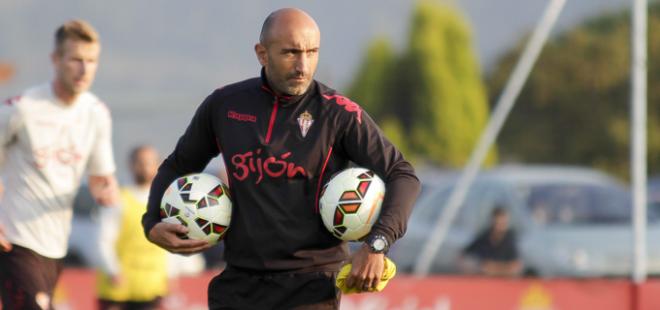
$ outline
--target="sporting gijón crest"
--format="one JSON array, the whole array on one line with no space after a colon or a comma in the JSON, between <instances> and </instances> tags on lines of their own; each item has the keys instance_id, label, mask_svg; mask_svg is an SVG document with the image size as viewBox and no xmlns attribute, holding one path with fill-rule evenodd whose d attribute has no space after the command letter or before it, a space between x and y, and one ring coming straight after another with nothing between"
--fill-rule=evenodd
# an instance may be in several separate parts
<instances>
[{"instance_id":1,"label":"sporting gij\u00f3n crest","mask_svg":"<svg viewBox=\"0 0 660 310\"><path fill-rule=\"evenodd\" d=\"M300 130L303 138L306 137L307 134L314 121L312 115L307 111L302 112L297 119Z\"/></svg>"}]
</instances>

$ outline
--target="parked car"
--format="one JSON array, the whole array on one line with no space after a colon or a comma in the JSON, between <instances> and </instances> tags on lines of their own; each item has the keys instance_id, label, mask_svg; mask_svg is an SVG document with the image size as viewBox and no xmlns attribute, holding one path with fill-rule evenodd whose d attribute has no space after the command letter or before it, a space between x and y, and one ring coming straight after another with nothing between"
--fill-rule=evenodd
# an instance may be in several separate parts
<instances>
[{"instance_id":1,"label":"parked car","mask_svg":"<svg viewBox=\"0 0 660 310\"><path fill-rule=\"evenodd\" d=\"M457 273L457 260L463 249L487 224L492 209L497 206L506 207L510 215L512 228L517 232L517 245L526 273L547 277L556 276L590 277L595 276L621 276L630 274L632 267L632 250L631 203L628 189L611 177L591 169L561 166L502 166L479 174L471 188L431 267L433 273ZM458 178L455 174L448 178L445 174L440 182L434 181L433 189L422 193L413 211L406 235L392 247L390 254L401 271L411 271ZM660 245L660 223L656 214L649 212L648 245ZM660 274L660 248L649 246L648 269L650 273ZM423 184L428 181L422 177Z\"/></svg>"},{"instance_id":2,"label":"parked car","mask_svg":"<svg viewBox=\"0 0 660 310\"><path fill-rule=\"evenodd\" d=\"M648 179L648 188L647 192L648 200L648 212L654 216L660 217L660 175L656 176Z\"/></svg>"}]
</instances>

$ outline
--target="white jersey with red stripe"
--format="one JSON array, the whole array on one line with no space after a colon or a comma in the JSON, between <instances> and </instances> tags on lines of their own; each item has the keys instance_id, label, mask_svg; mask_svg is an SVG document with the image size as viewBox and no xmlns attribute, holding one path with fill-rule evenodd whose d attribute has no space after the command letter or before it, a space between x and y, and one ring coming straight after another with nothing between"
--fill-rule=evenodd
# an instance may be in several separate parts
<instances>
[{"instance_id":1,"label":"white jersey with red stripe","mask_svg":"<svg viewBox=\"0 0 660 310\"><path fill-rule=\"evenodd\" d=\"M6 237L11 243L26 247L46 257L59 258L65 256L71 227L73 201L85 169L91 175L112 175L116 169L111 142L111 120L109 110L96 96L88 92L79 95L73 104L65 104L54 95L51 82L27 90L20 96L12 98L0 107L0 157L2 161L2 179L4 183L4 196L0 202L0 225L4 226Z\"/></svg>"}]
</instances>

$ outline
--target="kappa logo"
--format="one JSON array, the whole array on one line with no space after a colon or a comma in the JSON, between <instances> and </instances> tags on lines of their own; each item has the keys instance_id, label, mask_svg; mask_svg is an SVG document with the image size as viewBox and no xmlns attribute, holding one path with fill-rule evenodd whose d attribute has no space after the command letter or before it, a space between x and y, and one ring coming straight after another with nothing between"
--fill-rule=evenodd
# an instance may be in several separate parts
<instances>
[{"instance_id":1,"label":"kappa logo","mask_svg":"<svg viewBox=\"0 0 660 310\"><path fill-rule=\"evenodd\" d=\"M346 111L351 112L356 112L357 116L358 123L361 123L361 118L362 110L360 106L346 97L339 95L325 95L324 93L323 97L329 100L335 99L335 101L338 105L343 106Z\"/></svg>"},{"instance_id":2,"label":"kappa logo","mask_svg":"<svg viewBox=\"0 0 660 310\"><path fill-rule=\"evenodd\" d=\"M312 115L307 111L302 112L297 119L303 138L306 137L307 134L310 128L314 121Z\"/></svg>"},{"instance_id":3,"label":"kappa logo","mask_svg":"<svg viewBox=\"0 0 660 310\"><path fill-rule=\"evenodd\" d=\"M257 118L253 115L240 113L230 110L227 115L228 118L233 119L240 121L247 122L256 122Z\"/></svg>"}]
</instances>

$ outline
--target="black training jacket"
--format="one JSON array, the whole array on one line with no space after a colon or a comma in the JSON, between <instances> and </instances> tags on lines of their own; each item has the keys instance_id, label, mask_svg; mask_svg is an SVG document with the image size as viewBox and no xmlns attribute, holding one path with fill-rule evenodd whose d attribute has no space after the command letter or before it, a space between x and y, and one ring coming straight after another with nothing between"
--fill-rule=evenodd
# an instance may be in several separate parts
<instances>
[{"instance_id":1,"label":"black training jacket","mask_svg":"<svg viewBox=\"0 0 660 310\"><path fill-rule=\"evenodd\" d=\"M372 119L357 104L317 81L313 81L306 93L296 97L278 96L269 87L262 68L261 78L250 79L216 90L200 105L187 129L178 142L175 149L161 165L151 188L147 211L142 220L146 235L160 219L159 209L160 200L167 186L179 176L202 171L211 159L221 153L225 161L234 205L230 227L225 237L225 259L229 265L257 271L288 271L337 270L348 254L346 245L327 231L322 222L318 209L318 196L323 184L335 173L348 167L350 162L375 171L386 183L386 192L380 217L370 232L385 235L390 244L404 234L412 206L420 190L420 185L413 168L384 136Z\"/></svg>"}]
</instances>

